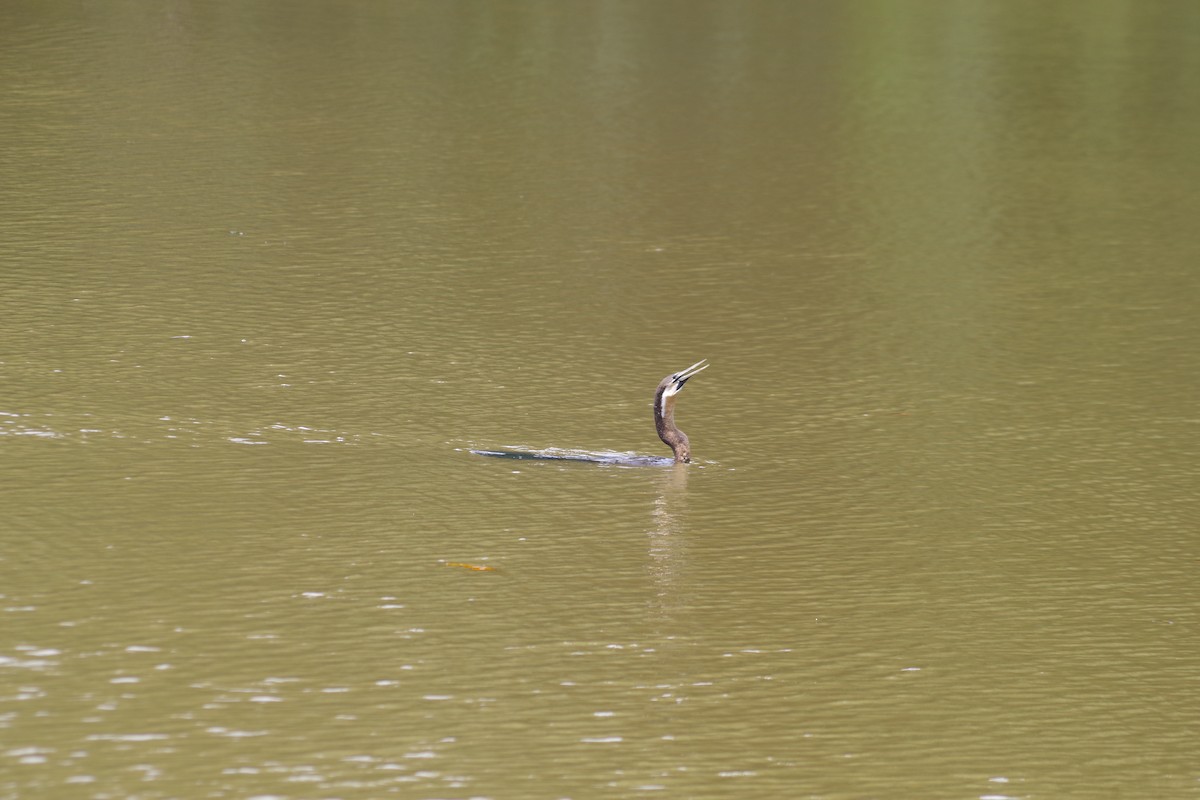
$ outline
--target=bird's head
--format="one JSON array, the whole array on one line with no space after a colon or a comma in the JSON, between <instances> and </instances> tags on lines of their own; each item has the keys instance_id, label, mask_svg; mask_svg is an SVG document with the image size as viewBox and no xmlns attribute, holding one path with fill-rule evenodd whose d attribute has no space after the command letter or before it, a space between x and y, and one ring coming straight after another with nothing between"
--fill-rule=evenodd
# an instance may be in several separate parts
<instances>
[{"instance_id":1,"label":"bird's head","mask_svg":"<svg viewBox=\"0 0 1200 800\"><path fill-rule=\"evenodd\" d=\"M708 367L707 359L703 359L686 369L668 376L663 379L659 386L659 394L664 399L675 395L682 389L689 379Z\"/></svg>"}]
</instances>

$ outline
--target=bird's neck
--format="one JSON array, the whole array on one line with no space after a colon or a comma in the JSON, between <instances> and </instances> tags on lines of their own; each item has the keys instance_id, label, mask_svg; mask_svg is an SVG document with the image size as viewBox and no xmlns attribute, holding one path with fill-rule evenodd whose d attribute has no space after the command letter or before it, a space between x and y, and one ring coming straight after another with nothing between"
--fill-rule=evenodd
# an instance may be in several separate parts
<instances>
[{"instance_id":1,"label":"bird's neck","mask_svg":"<svg viewBox=\"0 0 1200 800\"><path fill-rule=\"evenodd\" d=\"M683 463L690 462L690 448L688 436L675 425L674 416L675 396L666 396L661 391L655 400L655 415L656 429L660 439L672 449L677 463Z\"/></svg>"}]
</instances>

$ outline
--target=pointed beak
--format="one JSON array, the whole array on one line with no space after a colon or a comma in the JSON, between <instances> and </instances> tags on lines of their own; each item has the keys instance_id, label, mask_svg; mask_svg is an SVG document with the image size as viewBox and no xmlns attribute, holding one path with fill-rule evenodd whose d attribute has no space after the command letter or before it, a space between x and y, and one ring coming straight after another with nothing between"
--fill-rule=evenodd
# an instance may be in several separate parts
<instances>
[{"instance_id":1,"label":"pointed beak","mask_svg":"<svg viewBox=\"0 0 1200 800\"><path fill-rule=\"evenodd\" d=\"M674 381L677 391L683 388L684 384L691 378L708 367L707 359L702 359L701 361L674 375Z\"/></svg>"}]
</instances>

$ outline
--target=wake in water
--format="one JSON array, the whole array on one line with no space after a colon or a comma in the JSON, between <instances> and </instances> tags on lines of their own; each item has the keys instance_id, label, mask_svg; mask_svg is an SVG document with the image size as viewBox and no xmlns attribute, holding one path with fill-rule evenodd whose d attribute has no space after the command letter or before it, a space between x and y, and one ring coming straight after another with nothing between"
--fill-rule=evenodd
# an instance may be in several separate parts
<instances>
[{"instance_id":1,"label":"wake in water","mask_svg":"<svg viewBox=\"0 0 1200 800\"><path fill-rule=\"evenodd\" d=\"M551 448L536 450L513 448L499 449L472 449L468 452L478 455L516 460L561 461L568 461L632 467L653 466L671 466L676 462L671 458L642 455L631 452L607 451L591 451Z\"/></svg>"}]
</instances>

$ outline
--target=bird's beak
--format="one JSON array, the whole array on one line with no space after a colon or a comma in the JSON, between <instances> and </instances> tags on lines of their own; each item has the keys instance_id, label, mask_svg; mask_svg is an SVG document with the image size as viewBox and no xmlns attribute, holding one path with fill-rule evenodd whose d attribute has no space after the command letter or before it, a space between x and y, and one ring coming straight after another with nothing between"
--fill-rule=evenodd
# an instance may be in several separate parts
<instances>
[{"instance_id":1,"label":"bird's beak","mask_svg":"<svg viewBox=\"0 0 1200 800\"><path fill-rule=\"evenodd\" d=\"M682 389L684 385L689 379L708 367L707 359L703 359L695 364L686 369L675 374L674 379L676 390Z\"/></svg>"}]
</instances>

